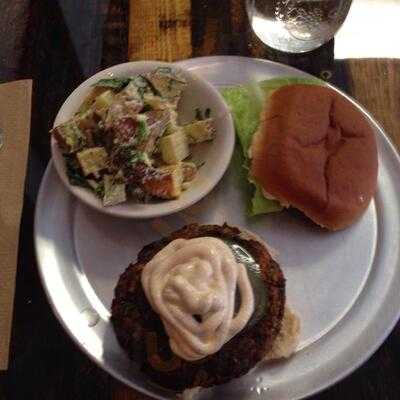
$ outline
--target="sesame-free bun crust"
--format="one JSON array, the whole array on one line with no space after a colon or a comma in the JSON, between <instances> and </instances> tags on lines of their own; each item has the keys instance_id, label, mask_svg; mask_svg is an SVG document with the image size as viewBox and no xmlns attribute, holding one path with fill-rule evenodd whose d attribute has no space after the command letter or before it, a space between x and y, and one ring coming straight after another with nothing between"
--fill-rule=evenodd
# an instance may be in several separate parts
<instances>
[{"instance_id":1,"label":"sesame-free bun crust","mask_svg":"<svg viewBox=\"0 0 400 400\"><path fill-rule=\"evenodd\" d=\"M351 102L335 91L327 87L312 85L289 85L276 90L267 100L260 128L253 141L251 152L252 157L251 174L265 191L279 200L300 210L316 223L329 229L334 230L345 228L357 220L367 208L376 189L378 164L376 143L374 131L367 120Z\"/></svg>"}]
</instances>

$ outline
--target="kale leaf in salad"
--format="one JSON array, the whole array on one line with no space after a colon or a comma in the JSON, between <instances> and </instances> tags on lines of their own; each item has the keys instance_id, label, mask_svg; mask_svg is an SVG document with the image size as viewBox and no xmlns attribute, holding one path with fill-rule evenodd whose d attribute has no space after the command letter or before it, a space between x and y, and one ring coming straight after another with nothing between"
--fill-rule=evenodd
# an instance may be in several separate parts
<instances>
[{"instance_id":1,"label":"kale leaf in salad","mask_svg":"<svg viewBox=\"0 0 400 400\"><path fill-rule=\"evenodd\" d=\"M104 78L106 79L101 79L92 86L97 87L108 88L116 90L120 90L127 86L130 82L132 78Z\"/></svg>"},{"instance_id":2,"label":"kale leaf in salad","mask_svg":"<svg viewBox=\"0 0 400 400\"><path fill-rule=\"evenodd\" d=\"M68 177L70 184L74 186L78 186L86 188L91 188L89 184L83 174L79 165L79 164L74 156L69 154L63 154L64 160L65 160L67 177Z\"/></svg>"},{"instance_id":3,"label":"kale leaf in salad","mask_svg":"<svg viewBox=\"0 0 400 400\"><path fill-rule=\"evenodd\" d=\"M147 125L145 121L143 120L139 120L138 122L138 126L136 134L136 138L137 138L136 142L139 144L143 143L149 134L149 130Z\"/></svg>"}]
</instances>

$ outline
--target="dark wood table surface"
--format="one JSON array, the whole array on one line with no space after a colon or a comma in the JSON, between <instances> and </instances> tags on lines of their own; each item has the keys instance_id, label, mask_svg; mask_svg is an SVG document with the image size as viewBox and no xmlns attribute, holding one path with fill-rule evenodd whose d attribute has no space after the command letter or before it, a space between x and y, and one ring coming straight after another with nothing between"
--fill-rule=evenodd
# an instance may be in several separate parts
<instances>
[{"instance_id":1,"label":"dark wood table surface","mask_svg":"<svg viewBox=\"0 0 400 400\"><path fill-rule=\"evenodd\" d=\"M59 108L69 93L86 78L102 68L128 60L128 26L129 4L127 0L15 0L0 2L0 81L28 78L34 79L33 111L30 154L20 240L14 316L9 371L0 374L0 399L115 400L145 398L115 380L91 362L74 344L63 330L50 309L38 276L32 240L34 208L40 180L50 156L48 131ZM400 119L400 63L396 60L360 60L340 61L334 59L333 41L310 54L288 57L266 48L251 34L241 0L193 0L191 10L191 56L229 54L262 57L289 63L316 75L331 76L330 80L367 106L384 125L396 144L400 145L400 133L397 124ZM397 326L380 349L360 368L341 382L312 398L314 400L400 400L400 325ZM173 23L165 25L167 30Z\"/></svg>"}]
</instances>

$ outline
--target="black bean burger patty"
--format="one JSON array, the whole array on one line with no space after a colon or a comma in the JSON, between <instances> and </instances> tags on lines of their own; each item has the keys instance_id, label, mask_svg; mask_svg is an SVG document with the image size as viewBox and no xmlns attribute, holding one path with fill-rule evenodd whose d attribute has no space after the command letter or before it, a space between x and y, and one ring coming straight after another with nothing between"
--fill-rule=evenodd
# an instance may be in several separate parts
<instances>
[{"instance_id":1,"label":"black bean burger patty","mask_svg":"<svg viewBox=\"0 0 400 400\"><path fill-rule=\"evenodd\" d=\"M272 258L264 245L241 232L236 228L228 226L190 224L162 239L145 246L140 252L136 263L129 266L121 276L115 290L115 297L112 304L112 322L118 339L122 347L127 351L130 358L140 363L143 371L155 382L162 386L178 391L197 386L207 387L224 383L245 374L259 362L271 348L281 326L285 302L285 279L279 266ZM262 278L265 283L268 298L265 316L252 326L244 329L227 343L216 353L197 361L189 362L173 354L169 345L169 340L159 316L153 311L146 297L141 284L141 273L146 264L166 245L177 238L191 239L192 238L210 236L235 241L249 252L260 266Z\"/></svg>"}]
</instances>

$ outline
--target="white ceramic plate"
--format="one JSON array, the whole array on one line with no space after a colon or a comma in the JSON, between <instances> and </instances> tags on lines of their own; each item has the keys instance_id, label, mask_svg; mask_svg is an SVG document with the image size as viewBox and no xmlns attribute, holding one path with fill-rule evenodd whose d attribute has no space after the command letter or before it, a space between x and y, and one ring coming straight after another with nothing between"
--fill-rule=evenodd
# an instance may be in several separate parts
<instances>
[{"instance_id":1,"label":"white ceramic plate","mask_svg":"<svg viewBox=\"0 0 400 400\"><path fill-rule=\"evenodd\" d=\"M104 207L99 199L89 190L76 186L70 185L67 178L65 164L62 154L54 138L51 142L52 158L56 169L67 188L82 201L101 212L116 216L131 218L144 218L157 217L170 214L184 209L195 203L210 192L222 177L228 166L233 152L235 137L232 119L228 109L218 91L205 80L195 74L182 69L181 72L188 82L178 106L178 117L180 123L188 123L194 119L196 107L202 110L210 108L211 114L215 121L216 137L212 142L205 143L192 147L193 152L192 157L195 162L205 163L199 170L195 180L190 188L177 199L167 201L163 200L155 200L150 203L144 204L138 203L133 200L111 207ZM172 66L167 63L146 61L148 62L131 62L117 65L102 71L96 74L84 82L75 90L71 94L63 104L55 119L54 127L70 119L74 114L92 89L92 85L100 79L114 77L128 77L143 73L149 72L160 66Z\"/></svg>"},{"instance_id":2,"label":"white ceramic plate","mask_svg":"<svg viewBox=\"0 0 400 400\"><path fill-rule=\"evenodd\" d=\"M201 399L243 399L294 400L313 394L336 382L351 372L371 355L388 335L399 317L400 291L399 239L400 203L399 192L400 160L393 147L378 124L364 111L377 133L379 157L379 181L378 190L374 200L360 221L348 229L333 233L320 229L297 213L288 212L249 219L245 217L245 201L233 164L214 190L194 206L172 216L144 221L120 219L99 213L74 199L67 191L50 164L42 183L37 204L35 227L35 241L40 274L53 309L67 331L80 347L97 363L111 374L127 384L159 399L172 397L171 393L153 386L128 359L117 343L109 319L110 304L117 279L142 246L189 222L210 223L228 222L245 228L257 234L279 252L279 260L287 280L287 300L301 317L302 328L298 352L289 360L268 365L260 365L244 377L222 386L203 391ZM212 57L183 61L180 65L202 76L218 87L248 82L251 78L262 79L273 77L305 74L286 66L266 61L236 57Z\"/></svg>"}]
</instances>

